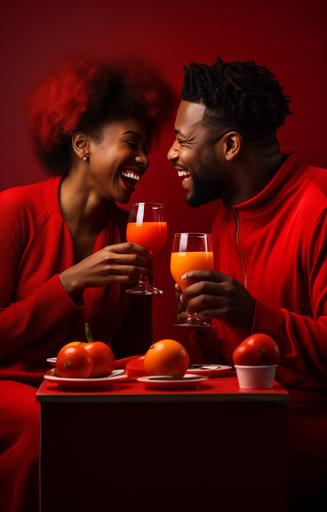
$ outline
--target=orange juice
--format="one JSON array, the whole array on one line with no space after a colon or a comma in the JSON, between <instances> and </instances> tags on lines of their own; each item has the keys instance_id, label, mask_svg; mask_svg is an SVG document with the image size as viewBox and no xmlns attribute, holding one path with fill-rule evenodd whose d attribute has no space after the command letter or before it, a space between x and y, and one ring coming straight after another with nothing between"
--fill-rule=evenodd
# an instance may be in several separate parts
<instances>
[{"instance_id":1,"label":"orange juice","mask_svg":"<svg viewBox=\"0 0 327 512\"><path fill-rule=\"evenodd\" d=\"M213 252L209 252L199 251L195 252L192 251L188 252L172 252L171 257L171 262L170 266L172 275L174 279L183 291L190 283L181 280L182 275L189 271L198 270L209 269L213 270L214 268Z\"/></svg>"},{"instance_id":2,"label":"orange juice","mask_svg":"<svg viewBox=\"0 0 327 512\"><path fill-rule=\"evenodd\" d=\"M167 240L167 222L147 222L138 223L134 222L128 222L127 227L126 235L127 241L135 243L147 248L154 254L158 253L164 246Z\"/></svg>"}]
</instances>

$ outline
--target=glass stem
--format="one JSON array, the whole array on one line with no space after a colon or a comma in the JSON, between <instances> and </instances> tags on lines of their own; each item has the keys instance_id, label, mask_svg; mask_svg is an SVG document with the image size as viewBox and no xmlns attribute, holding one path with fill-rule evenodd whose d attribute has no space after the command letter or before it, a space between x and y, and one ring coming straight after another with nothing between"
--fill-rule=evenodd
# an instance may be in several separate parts
<instances>
[{"instance_id":1,"label":"glass stem","mask_svg":"<svg viewBox=\"0 0 327 512\"><path fill-rule=\"evenodd\" d=\"M150 284L149 282L149 278L147 274L140 274L139 279L138 286L144 288L145 288Z\"/></svg>"},{"instance_id":2,"label":"glass stem","mask_svg":"<svg viewBox=\"0 0 327 512\"><path fill-rule=\"evenodd\" d=\"M193 314L188 312L187 315L187 320L193 320L202 321L199 318L197 313L193 313Z\"/></svg>"}]
</instances>

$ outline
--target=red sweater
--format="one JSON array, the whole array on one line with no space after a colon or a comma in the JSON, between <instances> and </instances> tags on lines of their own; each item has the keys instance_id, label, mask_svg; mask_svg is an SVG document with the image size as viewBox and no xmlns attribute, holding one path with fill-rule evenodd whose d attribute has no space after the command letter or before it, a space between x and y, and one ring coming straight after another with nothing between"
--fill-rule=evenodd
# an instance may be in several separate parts
<instances>
[{"instance_id":1,"label":"red sweater","mask_svg":"<svg viewBox=\"0 0 327 512\"><path fill-rule=\"evenodd\" d=\"M300 163L290 155L268 185L258 194L249 200L231 207L220 202L212 232L216 267L220 271L232 276L242 283L256 300L252 332L262 332L272 336L279 344L282 357L277 379L288 388L311 389L327 389L327 171ZM231 329L221 321L213 321L214 327L221 342L221 347L225 360L231 363L233 350L247 334Z\"/></svg>"},{"instance_id":2,"label":"red sweater","mask_svg":"<svg viewBox=\"0 0 327 512\"><path fill-rule=\"evenodd\" d=\"M61 284L58 274L75 263L71 235L61 213L59 201L60 178L56 177L40 183L4 190L0 196L0 378L14 378L31 382L44 374L45 358L56 355L59 348L72 339L84 339L84 321L88 322L95 339L111 340L117 356L121 357L133 353L142 353L151 342L151 301L138 297L137 301L124 292L124 288L117 284L102 288L85 289L83 296L83 304L78 305L70 297ZM113 204L107 224L95 241L94 252L107 245L118 243L125 240L127 212Z\"/></svg>"}]
</instances>

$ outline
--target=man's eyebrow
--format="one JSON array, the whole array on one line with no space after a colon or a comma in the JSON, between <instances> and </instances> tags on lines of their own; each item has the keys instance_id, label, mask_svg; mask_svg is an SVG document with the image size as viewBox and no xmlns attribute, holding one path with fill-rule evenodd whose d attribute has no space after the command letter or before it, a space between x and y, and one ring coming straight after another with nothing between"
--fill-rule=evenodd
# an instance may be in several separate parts
<instances>
[{"instance_id":1,"label":"man's eyebrow","mask_svg":"<svg viewBox=\"0 0 327 512\"><path fill-rule=\"evenodd\" d=\"M181 137L186 138L186 135L182 134L183 133L179 131L181 130L175 129L174 130L174 131L176 135L180 135Z\"/></svg>"}]
</instances>

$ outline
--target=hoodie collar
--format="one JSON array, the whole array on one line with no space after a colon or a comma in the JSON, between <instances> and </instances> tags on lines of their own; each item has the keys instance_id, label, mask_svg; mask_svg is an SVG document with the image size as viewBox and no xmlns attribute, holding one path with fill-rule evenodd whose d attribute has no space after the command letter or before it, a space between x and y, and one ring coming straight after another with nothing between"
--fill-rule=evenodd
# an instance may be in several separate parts
<instances>
[{"instance_id":1,"label":"hoodie collar","mask_svg":"<svg viewBox=\"0 0 327 512\"><path fill-rule=\"evenodd\" d=\"M233 208L239 212L239 214L248 216L262 213L278 205L282 201L283 201L297 183L300 175L302 174L304 167L291 153L283 163L269 182L258 194L243 202L233 205Z\"/></svg>"}]
</instances>

